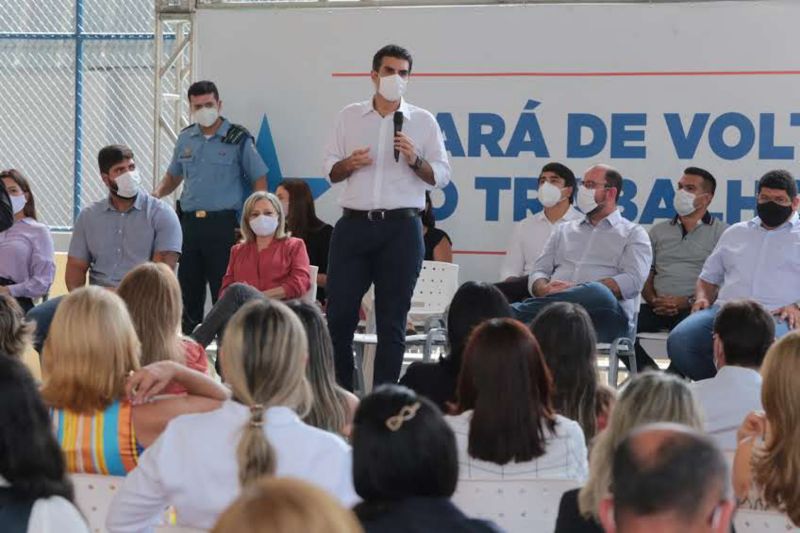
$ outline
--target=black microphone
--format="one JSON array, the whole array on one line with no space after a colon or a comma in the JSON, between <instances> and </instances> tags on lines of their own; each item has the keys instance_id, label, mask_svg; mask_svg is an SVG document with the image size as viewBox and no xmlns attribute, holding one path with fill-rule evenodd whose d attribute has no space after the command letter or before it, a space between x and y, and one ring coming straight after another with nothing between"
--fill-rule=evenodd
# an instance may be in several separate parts
<instances>
[{"instance_id":1,"label":"black microphone","mask_svg":"<svg viewBox=\"0 0 800 533\"><path fill-rule=\"evenodd\" d=\"M403 120L403 113L400 111L396 111L393 116L394 130L394 136L396 136L398 132L402 132ZM396 162L400 161L399 160L399 151L396 147L394 150L394 157Z\"/></svg>"}]
</instances>

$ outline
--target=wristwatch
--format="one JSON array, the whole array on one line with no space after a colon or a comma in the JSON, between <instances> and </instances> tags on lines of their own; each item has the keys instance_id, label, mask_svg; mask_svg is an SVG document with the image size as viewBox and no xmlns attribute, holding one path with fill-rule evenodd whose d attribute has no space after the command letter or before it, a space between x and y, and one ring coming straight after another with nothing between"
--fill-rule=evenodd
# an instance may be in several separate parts
<instances>
[{"instance_id":1,"label":"wristwatch","mask_svg":"<svg viewBox=\"0 0 800 533\"><path fill-rule=\"evenodd\" d=\"M417 155L417 157L414 163L409 165L409 166L412 170L416 172L417 171L421 168L424 161L425 161L423 157L419 155Z\"/></svg>"}]
</instances>

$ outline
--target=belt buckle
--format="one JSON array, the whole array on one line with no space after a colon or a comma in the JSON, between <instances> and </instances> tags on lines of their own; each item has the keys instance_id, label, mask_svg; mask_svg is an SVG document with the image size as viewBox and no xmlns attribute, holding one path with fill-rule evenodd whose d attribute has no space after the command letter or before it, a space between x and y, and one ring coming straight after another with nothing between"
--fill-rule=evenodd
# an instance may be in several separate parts
<instances>
[{"instance_id":1,"label":"belt buckle","mask_svg":"<svg viewBox=\"0 0 800 533\"><path fill-rule=\"evenodd\" d=\"M195 212L195 217L198 218L206 218L207 216L207 211L203 210L199 210Z\"/></svg>"},{"instance_id":2,"label":"belt buckle","mask_svg":"<svg viewBox=\"0 0 800 533\"><path fill-rule=\"evenodd\" d=\"M367 211L367 219L370 221L381 220L385 220L386 216L386 209L376 209ZM374 215L378 215L377 217Z\"/></svg>"}]
</instances>

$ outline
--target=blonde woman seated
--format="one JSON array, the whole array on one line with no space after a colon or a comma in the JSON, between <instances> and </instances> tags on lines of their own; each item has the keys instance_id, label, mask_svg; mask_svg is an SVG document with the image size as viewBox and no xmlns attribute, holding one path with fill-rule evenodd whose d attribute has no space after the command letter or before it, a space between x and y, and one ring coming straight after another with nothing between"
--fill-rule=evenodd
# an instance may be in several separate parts
<instances>
[{"instance_id":1,"label":"blonde woman seated","mask_svg":"<svg viewBox=\"0 0 800 533\"><path fill-rule=\"evenodd\" d=\"M243 242L234 246L231 250L228 267L221 284L220 297L204 320L191 334L205 349L217 335L221 335L233 314L245 303L253 299L266 297L287 300L302 297L310 289L309 260L305 245L301 239L290 237L285 228L285 217L279 199L272 194L260 191L252 194L244 203L241 224Z\"/></svg>"},{"instance_id":2,"label":"blonde woman seated","mask_svg":"<svg viewBox=\"0 0 800 533\"><path fill-rule=\"evenodd\" d=\"M125 275L117 289L117 293L124 301L128 309L141 345L140 364L144 366L159 361L173 361L205 374L208 369L208 361L204 348L190 338L181 335L180 330L183 310L181 290L176 275L170 267L163 263L146 262L136 267ZM165 389L163 393L174 394L186 393L186 388L174 382Z\"/></svg>"},{"instance_id":3,"label":"blonde woman seated","mask_svg":"<svg viewBox=\"0 0 800 533\"><path fill-rule=\"evenodd\" d=\"M269 477L262 479L243 491L241 495L219 518L211 533L364 533L352 511L343 507L326 492L308 483L295 479L278 479Z\"/></svg>"},{"instance_id":4,"label":"blonde woman seated","mask_svg":"<svg viewBox=\"0 0 800 533\"><path fill-rule=\"evenodd\" d=\"M137 469L130 473L113 501L108 515L107 528L111 533L144 531L157 523L166 505L174 505L179 525L210 529L225 508L235 500L239 492L263 476L292 477L307 481L326 491L348 507L356 501L352 479L352 460L350 448L341 437L303 423L301 419L308 412L312 399L305 373L308 347L302 323L286 305L276 300L257 300L248 303L231 319L222 344L224 373L233 391L233 398L216 411L177 418L171 423L155 444L144 453Z\"/></svg>"},{"instance_id":5,"label":"blonde woman seated","mask_svg":"<svg viewBox=\"0 0 800 533\"><path fill-rule=\"evenodd\" d=\"M150 445L163 430L169 421L180 414L208 411L219 406L219 401L227 397L227 390L206 376L175 363L163 362L139 371L139 342L125 304L115 293L99 287L92 286L72 291L58 306L43 352L43 378L42 398L49 407L55 433L64 452L68 471L109 475L124 475L135 467L143 449ZM170 381L176 381L188 390L191 395L157 400L151 397Z\"/></svg>"},{"instance_id":6,"label":"blonde woman seated","mask_svg":"<svg viewBox=\"0 0 800 533\"><path fill-rule=\"evenodd\" d=\"M599 518L600 503L608 493L611 482L613 452L619 444L634 429L643 425L660 422L671 422L686 425L698 431L703 429L700 412L687 383L676 377L668 374L645 372L634 377L619 396L611 414L608 427L599 434L592 448L589 464L589 478L583 488L566 492L561 499L556 526L556 533L596 532L602 533Z\"/></svg>"},{"instance_id":7,"label":"blonde woman seated","mask_svg":"<svg viewBox=\"0 0 800 533\"><path fill-rule=\"evenodd\" d=\"M552 405L553 383L538 344L532 333L520 321L505 319L489 319L474 330L465 349L457 393L459 415L445 418L455 433L459 455L459 478L476 480L551 479L568 479L585 480L587 473L587 452L583 431L578 423L555 413Z\"/></svg>"},{"instance_id":8,"label":"blonde woman seated","mask_svg":"<svg viewBox=\"0 0 800 533\"><path fill-rule=\"evenodd\" d=\"M737 433L738 446L734 462L734 490L741 507L759 509L772 509L786 514L795 526L800 526L800 392L800 332L794 331L777 340L767 353L761 367L762 381L761 398L764 412L754 412L749 414Z\"/></svg>"}]
</instances>

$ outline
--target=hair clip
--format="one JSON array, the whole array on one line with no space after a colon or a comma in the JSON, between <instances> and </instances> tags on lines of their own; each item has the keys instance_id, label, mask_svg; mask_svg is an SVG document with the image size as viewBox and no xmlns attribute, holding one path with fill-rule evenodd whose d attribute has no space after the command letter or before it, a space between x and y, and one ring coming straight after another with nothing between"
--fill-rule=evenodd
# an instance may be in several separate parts
<instances>
[{"instance_id":1,"label":"hair clip","mask_svg":"<svg viewBox=\"0 0 800 533\"><path fill-rule=\"evenodd\" d=\"M263 404L254 404L249 407L251 416L250 423L250 427L262 427L264 423L263 421L264 409Z\"/></svg>"},{"instance_id":2,"label":"hair clip","mask_svg":"<svg viewBox=\"0 0 800 533\"><path fill-rule=\"evenodd\" d=\"M421 406L420 402L413 403L415 404L403 406L397 414L388 418L385 423L388 429L394 432L399 430L402 426L404 422L413 419Z\"/></svg>"}]
</instances>

